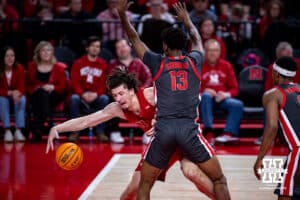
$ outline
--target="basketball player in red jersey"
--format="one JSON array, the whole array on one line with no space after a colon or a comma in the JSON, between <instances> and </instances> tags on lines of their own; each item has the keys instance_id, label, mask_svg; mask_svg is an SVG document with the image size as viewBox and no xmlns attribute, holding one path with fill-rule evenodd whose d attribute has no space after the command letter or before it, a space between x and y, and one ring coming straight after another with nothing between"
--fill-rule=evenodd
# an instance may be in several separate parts
<instances>
[{"instance_id":1,"label":"basketball player in red jersey","mask_svg":"<svg viewBox=\"0 0 300 200\"><path fill-rule=\"evenodd\" d=\"M65 132L82 130L86 128L91 127L109 120L115 117L121 118L130 122L137 123L142 130L151 134L152 131L151 126L151 122L155 115L155 105L153 92L153 88L140 89L136 89L137 84L134 76L129 74L124 70L120 69L116 69L112 75L107 78L107 87L116 102L107 105L104 109L92 114L82 117L69 120L52 128L49 134L46 153L53 149L53 142L54 138L58 138L58 133ZM193 163L185 158L181 158L179 154L174 154L174 155L168 166L169 169L178 159L180 161L183 174L195 184L198 189L212 199L214 199L213 185L210 179ZM131 181L121 196L121 200L135 199L140 179L141 164L143 161L143 157L136 168ZM157 179L164 181L167 169Z\"/></svg>"},{"instance_id":2,"label":"basketball player in red jersey","mask_svg":"<svg viewBox=\"0 0 300 200\"><path fill-rule=\"evenodd\" d=\"M156 94L157 116L155 126L155 135L150 144L146 154L141 171L141 177L137 197L138 200L150 199L150 192L161 171L166 169L171 157L178 148L184 156L199 166L212 181L216 199L219 200L230 200L230 196L226 180L219 162L214 151L202 134L199 125L196 121L198 117L198 106L200 102L199 96L200 84L200 74L203 57L203 48L200 36L196 28L191 21L188 13L184 4L178 3L174 4L173 7L177 15L177 19L183 22L188 32L191 39L191 52L184 56L183 50L187 42L187 35L182 29L173 27L166 29L162 32L163 50L164 54L157 54L153 52L142 42L126 14L129 7L132 3L125 0L119 0L117 8L122 25L137 54L149 68L153 76Z\"/></svg>"},{"instance_id":3,"label":"basketball player in red jersey","mask_svg":"<svg viewBox=\"0 0 300 200\"><path fill-rule=\"evenodd\" d=\"M273 82L276 87L265 92L263 99L263 105L266 111L266 126L264 130L263 138L257 159L254 166L254 172L257 178L260 179L259 169L263 168L263 159L273 142L276 136L278 128L278 120L281 126L282 132L288 146L289 151L287 160L284 166L287 171L283 176L283 182L279 184L274 193L278 195L278 200L300 200L300 120L299 116L300 110L300 85L292 82L297 70L297 63L290 57L281 57L274 63L272 72Z\"/></svg>"}]
</instances>

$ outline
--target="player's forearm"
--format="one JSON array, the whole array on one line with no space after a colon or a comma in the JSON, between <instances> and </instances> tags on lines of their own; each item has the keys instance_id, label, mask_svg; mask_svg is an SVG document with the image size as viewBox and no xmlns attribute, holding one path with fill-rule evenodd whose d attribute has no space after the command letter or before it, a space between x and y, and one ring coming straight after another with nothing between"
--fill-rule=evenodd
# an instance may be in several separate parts
<instances>
[{"instance_id":1,"label":"player's forearm","mask_svg":"<svg viewBox=\"0 0 300 200\"><path fill-rule=\"evenodd\" d=\"M187 29L191 39L192 45L192 49L197 49L201 51L203 51L203 49L201 37L197 29L190 19L189 17L188 19L184 20L184 25L185 23L186 29Z\"/></svg>"},{"instance_id":2,"label":"player's forearm","mask_svg":"<svg viewBox=\"0 0 300 200\"><path fill-rule=\"evenodd\" d=\"M263 136L262 144L261 145L258 156L258 159L263 159L267 153L271 146L276 136L278 128L275 126L267 126L265 129Z\"/></svg>"},{"instance_id":3,"label":"player's forearm","mask_svg":"<svg viewBox=\"0 0 300 200\"><path fill-rule=\"evenodd\" d=\"M121 23L124 29L127 34L128 38L131 43L134 43L135 41L135 40L139 39L138 33L136 32L134 28L130 22L130 21L126 13L119 13L121 21Z\"/></svg>"},{"instance_id":4,"label":"player's forearm","mask_svg":"<svg viewBox=\"0 0 300 200\"><path fill-rule=\"evenodd\" d=\"M54 128L56 129L58 133L74 131L79 131L89 127L89 124L86 122L88 121L83 118L85 117L82 117L78 118L72 119L60 124L55 126Z\"/></svg>"}]
</instances>

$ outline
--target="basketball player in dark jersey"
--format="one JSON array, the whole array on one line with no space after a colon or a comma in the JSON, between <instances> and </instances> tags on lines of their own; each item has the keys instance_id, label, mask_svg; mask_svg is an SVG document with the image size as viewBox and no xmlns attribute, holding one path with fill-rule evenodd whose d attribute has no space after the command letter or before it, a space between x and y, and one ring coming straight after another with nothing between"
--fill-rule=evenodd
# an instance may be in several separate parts
<instances>
[{"instance_id":1,"label":"basketball player in dark jersey","mask_svg":"<svg viewBox=\"0 0 300 200\"><path fill-rule=\"evenodd\" d=\"M115 117L118 117L133 123L137 123L144 132L151 134L152 128L151 122L155 115L156 111L153 92L153 88L137 89L136 87L137 83L133 75L128 74L125 70L117 69L107 78L107 87L116 102L110 104L103 109L95 113L82 117L69 120L52 128L49 134L46 152L47 154L50 149L53 150L53 139L58 137L58 133L81 130L109 120ZM195 184L198 189L209 197L214 199L213 185L210 179L193 163L185 158L182 158L179 152L173 155L172 160L169 162L168 167L158 178L158 180L164 181L168 169L178 160L180 160L181 168L184 175ZM143 162L143 157L137 166L130 182L122 194L120 198L122 200L134 199L136 195L140 178L141 163Z\"/></svg>"},{"instance_id":2,"label":"basketball player in dark jersey","mask_svg":"<svg viewBox=\"0 0 300 200\"><path fill-rule=\"evenodd\" d=\"M117 8L121 21L123 27L137 54L150 69L154 78L157 98L157 121L155 124L155 135L145 156L145 161L143 162L137 199L150 199L150 191L155 181L162 170L166 168L173 153L179 148L183 155L196 164L203 170L213 182L216 199L230 199L230 195L227 186L226 178L223 174L221 167L212 148L201 133L200 126L196 122L198 115L197 111L199 102L200 76L199 75L203 57L203 49L200 36L190 19L184 4L177 3L173 6L177 14L177 18L183 22L190 35L192 46L192 51L187 56L183 56L182 50L185 46L187 41L187 37L183 30L178 28L170 28L163 31L162 35L164 55L156 54L150 51L146 45L141 40L127 17L126 12L132 2L128 3L127 0L119 0Z\"/></svg>"},{"instance_id":3,"label":"basketball player in dark jersey","mask_svg":"<svg viewBox=\"0 0 300 200\"><path fill-rule=\"evenodd\" d=\"M276 136L278 128L278 120L281 127L283 135L287 144L289 152L284 169L288 170L283 176L282 182L275 191L279 200L300 200L300 85L292 82L293 78L296 74L297 66L296 62L290 57L282 57L277 60L273 66L273 73L272 71L273 82L276 87L265 92L263 99L263 105L266 111L266 126L264 130L263 138L257 159L254 166L254 171L257 178L260 179L259 169L263 168L263 159L273 142Z\"/></svg>"}]
</instances>

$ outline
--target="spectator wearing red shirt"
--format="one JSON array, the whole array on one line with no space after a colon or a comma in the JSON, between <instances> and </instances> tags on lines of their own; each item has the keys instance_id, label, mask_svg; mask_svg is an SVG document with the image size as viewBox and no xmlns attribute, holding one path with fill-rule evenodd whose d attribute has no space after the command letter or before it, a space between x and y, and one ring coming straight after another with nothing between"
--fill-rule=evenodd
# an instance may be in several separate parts
<instances>
[{"instance_id":1,"label":"spectator wearing red shirt","mask_svg":"<svg viewBox=\"0 0 300 200\"><path fill-rule=\"evenodd\" d=\"M281 57L286 56L293 57L293 49L291 45L287 42L281 42L277 45L276 50L276 55L277 59ZM272 78L272 74L273 64L275 63L273 63L269 65L267 74L265 84L265 90L269 90L270 89L274 86L273 83ZM296 62L298 66L298 69L295 77L294 78L294 82L300 84L300 61L299 59L295 59Z\"/></svg>"},{"instance_id":2,"label":"spectator wearing red shirt","mask_svg":"<svg viewBox=\"0 0 300 200\"><path fill-rule=\"evenodd\" d=\"M27 91L29 95L33 114L34 118L32 127L33 139L34 142L39 142L42 138L42 134L45 130L44 124L47 120L50 127L54 123L51 121L52 113L57 105L65 100L67 89L67 79L64 71L66 67L65 64L57 62L54 53L54 49L51 43L44 41L39 42L34 51L33 61L28 65L27 70Z\"/></svg>"},{"instance_id":3,"label":"spectator wearing red shirt","mask_svg":"<svg viewBox=\"0 0 300 200\"><path fill-rule=\"evenodd\" d=\"M25 127L25 115L26 99L24 95L25 86L24 77L24 69L22 65L16 63L15 54L14 49L10 47L5 47L1 53L0 58L0 111L1 109L0 115L5 131L4 138L4 142L13 142L14 138L16 141L25 141L25 137L22 133L21 129ZM12 104L14 108L16 127L15 132L13 137L12 133L10 129L11 128L10 123L10 108Z\"/></svg>"},{"instance_id":4,"label":"spectator wearing red shirt","mask_svg":"<svg viewBox=\"0 0 300 200\"><path fill-rule=\"evenodd\" d=\"M8 3L7 5L7 0L0 0L0 19L5 20L3 19L12 20L17 20L19 19L19 15L16 9L10 5ZM5 23L1 23L0 26L0 33L2 33L5 31L12 32L16 32L18 29L18 22L14 22L12 23L9 22Z\"/></svg>"},{"instance_id":5,"label":"spectator wearing red shirt","mask_svg":"<svg viewBox=\"0 0 300 200\"><path fill-rule=\"evenodd\" d=\"M265 36L265 34L270 24L275 21L282 20L284 19L284 7L283 3L279 0L273 0L269 2L266 9L266 15L262 17L262 18L259 23L259 28L260 38L263 40Z\"/></svg>"},{"instance_id":6,"label":"spectator wearing red shirt","mask_svg":"<svg viewBox=\"0 0 300 200\"><path fill-rule=\"evenodd\" d=\"M202 67L202 72L201 93L202 93L200 106L201 116L203 121L204 127L204 134L206 134L207 138L211 142L213 142L213 107L216 106L228 112L226 123L224 130L222 135L216 138L216 142L224 143L227 142L233 142L238 141L239 128L240 124L243 114L243 103L239 100L232 98L238 95L238 84L235 75L234 71L230 63L220 58L221 50L220 44L216 40L210 39L205 44L205 59L204 63Z\"/></svg>"},{"instance_id":7,"label":"spectator wearing red shirt","mask_svg":"<svg viewBox=\"0 0 300 200\"><path fill-rule=\"evenodd\" d=\"M122 67L126 68L129 73L135 74L135 76L139 83L139 87L141 87L145 88L150 86L152 81L152 77L151 73L145 64L138 58L134 58L131 53L132 53L132 50L127 40L126 39L122 39L117 41L115 45L116 51L117 59L112 60L109 66L109 75L115 68L120 67Z\"/></svg>"},{"instance_id":8,"label":"spectator wearing red shirt","mask_svg":"<svg viewBox=\"0 0 300 200\"><path fill-rule=\"evenodd\" d=\"M88 112L96 110L100 110L104 108L109 102L109 98L106 94L106 82L107 72L108 68L106 62L102 59L98 57L100 50L101 43L99 38L95 36L88 37L88 40L86 46L86 55L83 56L75 61L72 67L71 72L71 85L73 93L71 97L70 112L70 117L75 118L80 116L80 108L84 107ZM102 123L96 127L97 140L102 141L108 141L108 137L104 133L105 124ZM79 138L79 132L73 132L69 137L69 141L77 141Z\"/></svg>"},{"instance_id":9,"label":"spectator wearing red shirt","mask_svg":"<svg viewBox=\"0 0 300 200\"><path fill-rule=\"evenodd\" d=\"M150 71L149 70L139 58L134 58L131 53L132 50L127 40L123 39L120 40L118 40L115 44L117 59L112 60L109 66L109 75L116 68L126 68L126 70L130 73L135 74L136 80L137 80L139 85L137 86L145 88L150 86L152 81L152 76ZM150 137L148 137L145 133L143 136L143 143L146 144L150 141ZM112 128L114 127L118 127L117 125L119 121L120 120L113 121L112 119L111 124ZM113 132L118 132L120 131L115 128L114 128ZM112 133L111 136L111 140L113 140L114 139Z\"/></svg>"},{"instance_id":10,"label":"spectator wearing red shirt","mask_svg":"<svg viewBox=\"0 0 300 200\"><path fill-rule=\"evenodd\" d=\"M227 52L226 46L222 39L217 36L216 35L215 30L215 26L213 20L210 18L205 18L201 23L200 21L199 27L199 31L202 38L203 46L205 42L210 39L214 39L219 42L219 43L221 47L221 53L220 58L225 59L226 57L226 50Z\"/></svg>"}]
</instances>

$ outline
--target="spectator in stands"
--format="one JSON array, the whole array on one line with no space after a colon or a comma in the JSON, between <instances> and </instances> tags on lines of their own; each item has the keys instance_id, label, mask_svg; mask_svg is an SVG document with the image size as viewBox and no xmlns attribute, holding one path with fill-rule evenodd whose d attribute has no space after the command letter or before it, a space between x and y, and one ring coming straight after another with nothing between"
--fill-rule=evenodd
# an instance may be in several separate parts
<instances>
[{"instance_id":1,"label":"spectator in stands","mask_svg":"<svg viewBox=\"0 0 300 200\"><path fill-rule=\"evenodd\" d=\"M132 50L127 40L125 39L119 39L115 44L117 59L112 60L109 66L109 75L115 68L119 67L123 67L126 68L129 73L131 73L135 74L136 78L140 84L139 87L148 87L151 85L152 79L151 73L149 70L143 63L139 58L134 58L132 55Z\"/></svg>"},{"instance_id":2,"label":"spectator in stands","mask_svg":"<svg viewBox=\"0 0 300 200\"><path fill-rule=\"evenodd\" d=\"M277 59L282 57L285 56L293 57L293 49L291 44L283 41L278 44L276 48L276 57ZM272 72L273 64L275 63L269 64L268 71L265 83L265 90L267 90L271 89L274 85L273 86L272 76ZM295 77L294 78L294 82L300 84L300 59L295 59L296 62L298 66L298 69Z\"/></svg>"},{"instance_id":3,"label":"spectator in stands","mask_svg":"<svg viewBox=\"0 0 300 200\"><path fill-rule=\"evenodd\" d=\"M70 118L80 117L80 108L84 108L88 112L92 112L96 110L100 110L104 108L109 102L109 98L106 94L106 88L105 84L107 73L108 68L106 62L102 59L98 57L100 50L101 46L100 37L92 36L88 38L86 46L86 55L83 56L75 61L72 67L71 72L71 85L73 93L71 97L70 112ZM105 124L101 124L96 127L96 137L98 141L102 141L104 142L108 141L108 137L104 134ZM112 135L112 141L121 143L125 141L120 134L118 135ZM71 141L77 141L79 138L79 132L74 132L70 134L69 139Z\"/></svg>"},{"instance_id":4,"label":"spectator in stands","mask_svg":"<svg viewBox=\"0 0 300 200\"><path fill-rule=\"evenodd\" d=\"M193 9L190 13L190 17L193 23L197 26L199 26L199 24L203 19L207 18L211 18L215 24L217 21L217 16L212 12L208 10L209 2L209 0L192 0Z\"/></svg>"},{"instance_id":5,"label":"spectator in stands","mask_svg":"<svg viewBox=\"0 0 300 200\"><path fill-rule=\"evenodd\" d=\"M260 38L263 40L265 36L266 31L271 23L275 21L283 20L284 18L284 7L283 3L279 0L272 0L268 3L268 7L267 5L265 16L263 16L259 23L259 28Z\"/></svg>"},{"instance_id":6,"label":"spectator in stands","mask_svg":"<svg viewBox=\"0 0 300 200\"><path fill-rule=\"evenodd\" d=\"M65 19L69 19L73 20L73 23L62 23L60 27L60 28L64 34L64 38L62 38L64 41L64 45L68 46L69 47L75 52L78 57L84 53L83 48L84 50L83 40L89 36L93 34L96 34L98 30L96 25L95 24L87 23L82 23L82 20L86 20L91 19L94 17L92 15L84 11L83 12L82 4L82 0L70 0L69 7L68 11L65 12L57 16L59 17L56 18ZM96 32L91 32L91 31L95 31Z\"/></svg>"},{"instance_id":7,"label":"spectator in stands","mask_svg":"<svg viewBox=\"0 0 300 200\"><path fill-rule=\"evenodd\" d=\"M219 42L219 43L221 47L221 53L220 57L223 59L227 58L226 57L226 48L225 44L222 39L217 36L216 37L215 29L215 25L212 20L213 19L207 18L206 19L202 19L204 20L199 24L199 31L202 38L203 46L205 42L210 39L214 39Z\"/></svg>"},{"instance_id":8,"label":"spectator in stands","mask_svg":"<svg viewBox=\"0 0 300 200\"><path fill-rule=\"evenodd\" d=\"M214 134L213 131L213 107L216 106L228 112L226 124L222 135L216 138L216 142L224 143L229 142L233 142L238 141L239 128L240 124L243 114L243 104L240 100L233 98L238 95L238 84L235 75L234 71L230 63L220 58L221 50L220 44L216 40L210 39L205 44L205 59L204 63L202 67L201 84L201 94L202 94L200 106L201 116L203 121L204 127L203 131L209 141L213 143Z\"/></svg>"},{"instance_id":9,"label":"spectator in stands","mask_svg":"<svg viewBox=\"0 0 300 200\"><path fill-rule=\"evenodd\" d=\"M116 51L117 59L112 60L109 66L109 75L116 67L125 68L130 73L135 74L136 80L138 80L139 86L139 87L143 87L145 88L150 86L152 81L152 76L150 71L149 70L139 58L134 58L132 55L132 50L127 40L126 39L122 39L117 41L115 45ZM143 143L146 144L150 141L150 137L148 137L145 133L143 136ZM113 121L111 122L111 126L115 127L119 127L117 125L119 120L117 121ZM116 129L112 130L115 131L119 131Z\"/></svg>"},{"instance_id":10,"label":"spectator in stands","mask_svg":"<svg viewBox=\"0 0 300 200\"><path fill-rule=\"evenodd\" d=\"M220 35L218 36L222 37L226 45L227 49L227 58L230 60L235 61L239 53L245 49L250 47L251 45L250 40L252 37L252 30L251 17L246 13L242 4L234 4L231 10L231 15L229 16L229 20L227 24L222 24L222 31Z\"/></svg>"},{"instance_id":11,"label":"spectator in stands","mask_svg":"<svg viewBox=\"0 0 300 200\"><path fill-rule=\"evenodd\" d=\"M45 131L44 123L47 121L49 126L53 126L52 117L53 112L58 104L64 101L66 96L67 88L67 80L65 72L66 66L65 64L57 62L54 53L54 49L51 43L44 41L39 42L34 51L33 61L28 65L27 69L28 73L27 82L27 89L30 99L31 107L34 119L33 120L32 132L33 134L33 141L37 142L41 141L43 132Z\"/></svg>"},{"instance_id":12,"label":"spectator in stands","mask_svg":"<svg viewBox=\"0 0 300 200\"><path fill-rule=\"evenodd\" d=\"M116 10L116 5L117 7L118 0L106 0L107 6L108 8L98 14L97 18L101 23L102 21L102 37L103 45L113 52L113 48L115 41L126 37L126 35L121 25L119 16ZM131 21L133 18L133 13L129 12L126 13ZM104 22L106 21L113 21L111 22Z\"/></svg>"},{"instance_id":13,"label":"spectator in stands","mask_svg":"<svg viewBox=\"0 0 300 200\"><path fill-rule=\"evenodd\" d=\"M49 5L51 8L53 5L53 0L24 0L23 3L23 13L24 17L26 17L31 18L35 16L39 7L46 5Z\"/></svg>"},{"instance_id":14,"label":"spectator in stands","mask_svg":"<svg viewBox=\"0 0 300 200\"><path fill-rule=\"evenodd\" d=\"M141 35L143 32L143 25L145 21L149 19L153 19L162 20L167 22L171 24L175 23L175 20L172 15L168 12L168 8L166 4L165 4L163 0L150 0L147 4L147 5L149 8L149 14L146 14L141 17L141 22L138 27L138 33Z\"/></svg>"},{"instance_id":15,"label":"spectator in stands","mask_svg":"<svg viewBox=\"0 0 300 200\"><path fill-rule=\"evenodd\" d=\"M24 69L22 65L16 63L15 53L13 48L9 47L5 47L1 53L0 58L0 117L2 121L3 127L5 131L4 136L4 142L13 142L14 139L21 142L25 141L25 138L23 134L21 129L25 127L25 117L26 99L24 95L25 86L24 77ZM10 120L10 108L14 106L15 122L15 131L14 138L11 131Z\"/></svg>"},{"instance_id":16,"label":"spectator in stands","mask_svg":"<svg viewBox=\"0 0 300 200\"><path fill-rule=\"evenodd\" d=\"M7 0L0 0L0 19L3 20L17 20L19 19L19 15L16 9L7 3ZM14 32L18 31L18 22L14 22L12 23L9 22L5 23L0 23L0 35L2 35L7 32Z\"/></svg>"}]
</instances>

